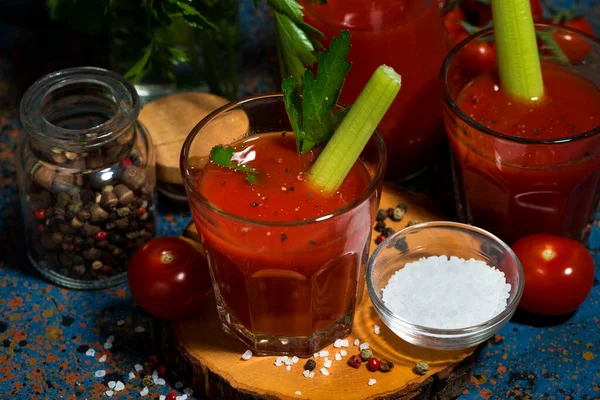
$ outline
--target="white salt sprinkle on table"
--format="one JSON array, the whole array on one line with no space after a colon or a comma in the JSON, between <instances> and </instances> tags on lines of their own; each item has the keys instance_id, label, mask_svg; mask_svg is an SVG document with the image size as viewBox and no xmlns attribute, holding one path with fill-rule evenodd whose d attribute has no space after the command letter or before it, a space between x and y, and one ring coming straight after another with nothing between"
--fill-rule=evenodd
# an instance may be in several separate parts
<instances>
[{"instance_id":1,"label":"white salt sprinkle on table","mask_svg":"<svg viewBox=\"0 0 600 400\"><path fill-rule=\"evenodd\" d=\"M115 393L111 390L107 390L105 393L108 397L112 397L114 394Z\"/></svg>"},{"instance_id":2,"label":"white salt sprinkle on table","mask_svg":"<svg viewBox=\"0 0 600 400\"><path fill-rule=\"evenodd\" d=\"M337 361L341 361L342 359L342 355L341 357L340 353L336 353L335 356L335 360Z\"/></svg>"},{"instance_id":3,"label":"white salt sprinkle on table","mask_svg":"<svg viewBox=\"0 0 600 400\"><path fill-rule=\"evenodd\" d=\"M325 368L321 368L320 371L322 374L323 375L328 376L330 375L329 371Z\"/></svg>"},{"instance_id":4,"label":"white salt sprinkle on table","mask_svg":"<svg viewBox=\"0 0 600 400\"><path fill-rule=\"evenodd\" d=\"M286 368L287 371L290 371L291 369L291 365L287 365Z\"/></svg>"},{"instance_id":5,"label":"white salt sprinkle on table","mask_svg":"<svg viewBox=\"0 0 600 400\"><path fill-rule=\"evenodd\" d=\"M341 346L344 347L349 347L349 340L345 339L341 341Z\"/></svg>"},{"instance_id":6,"label":"white salt sprinkle on table","mask_svg":"<svg viewBox=\"0 0 600 400\"><path fill-rule=\"evenodd\" d=\"M303 373L304 377L308 378L310 374L311 371L307 370L304 370Z\"/></svg>"},{"instance_id":7,"label":"white salt sprinkle on table","mask_svg":"<svg viewBox=\"0 0 600 400\"><path fill-rule=\"evenodd\" d=\"M337 348L343 347L342 346L342 340L340 339L336 339L334 343L334 347Z\"/></svg>"},{"instance_id":8,"label":"white salt sprinkle on table","mask_svg":"<svg viewBox=\"0 0 600 400\"><path fill-rule=\"evenodd\" d=\"M120 381L117 381L114 388L114 391L122 391L125 387L124 383Z\"/></svg>"},{"instance_id":9,"label":"white salt sprinkle on table","mask_svg":"<svg viewBox=\"0 0 600 400\"><path fill-rule=\"evenodd\" d=\"M241 357L244 360L249 360L252 356L252 351L248 350L247 349Z\"/></svg>"},{"instance_id":10,"label":"white salt sprinkle on table","mask_svg":"<svg viewBox=\"0 0 600 400\"><path fill-rule=\"evenodd\" d=\"M370 380L369 378L368 385L371 386L372 386L376 384L376 379L371 378Z\"/></svg>"},{"instance_id":11,"label":"white salt sprinkle on table","mask_svg":"<svg viewBox=\"0 0 600 400\"><path fill-rule=\"evenodd\" d=\"M301 391L297 391L293 394L300 396L302 395Z\"/></svg>"},{"instance_id":12,"label":"white salt sprinkle on table","mask_svg":"<svg viewBox=\"0 0 600 400\"><path fill-rule=\"evenodd\" d=\"M112 389L116 386L116 382L114 381L109 381L108 384L107 384L110 389Z\"/></svg>"},{"instance_id":13,"label":"white salt sprinkle on table","mask_svg":"<svg viewBox=\"0 0 600 400\"><path fill-rule=\"evenodd\" d=\"M309 375L309 378L314 378L315 374L314 370L313 372L312 370Z\"/></svg>"},{"instance_id":14,"label":"white salt sprinkle on table","mask_svg":"<svg viewBox=\"0 0 600 400\"><path fill-rule=\"evenodd\" d=\"M95 355L95 350L91 348L87 350L85 354L86 354L86 356L94 357Z\"/></svg>"},{"instance_id":15,"label":"white salt sprinkle on table","mask_svg":"<svg viewBox=\"0 0 600 400\"><path fill-rule=\"evenodd\" d=\"M101 378L105 376L106 374L105 370L99 370L95 372L95 376L99 378Z\"/></svg>"},{"instance_id":16,"label":"white salt sprinkle on table","mask_svg":"<svg viewBox=\"0 0 600 400\"><path fill-rule=\"evenodd\" d=\"M329 352L326 350L322 350L319 352L319 356L321 357L325 357L329 355Z\"/></svg>"},{"instance_id":17,"label":"white salt sprinkle on table","mask_svg":"<svg viewBox=\"0 0 600 400\"><path fill-rule=\"evenodd\" d=\"M166 400L166 396L164 395L160 395L159 398L159 400Z\"/></svg>"},{"instance_id":18,"label":"white salt sprinkle on table","mask_svg":"<svg viewBox=\"0 0 600 400\"><path fill-rule=\"evenodd\" d=\"M280 359L276 359L274 363L275 366L279 367L283 365L283 364Z\"/></svg>"},{"instance_id":19,"label":"white salt sprinkle on table","mask_svg":"<svg viewBox=\"0 0 600 400\"><path fill-rule=\"evenodd\" d=\"M133 372L129 372L129 376L128 376L130 380L135 379L136 377L136 376Z\"/></svg>"},{"instance_id":20,"label":"white salt sprinkle on table","mask_svg":"<svg viewBox=\"0 0 600 400\"><path fill-rule=\"evenodd\" d=\"M324 367L326 368L330 368L332 364L332 360L329 360L329 359L324 362Z\"/></svg>"},{"instance_id":21,"label":"white salt sprinkle on table","mask_svg":"<svg viewBox=\"0 0 600 400\"><path fill-rule=\"evenodd\" d=\"M108 350L112 348L113 345L112 342L105 342L103 346L104 348L104 349Z\"/></svg>"},{"instance_id":22,"label":"white salt sprinkle on table","mask_svg":"<svg viewBox=\"0 0 600 400\"><path fill-rule=\"evenodd\" d=\"M364 342L359 345L359 350L369 349L367 348L369 348L369 344L368 342Z\"/></svg>"},{"instance_id":23,"label":"white salt sprinkle on table","mask_svg":"<svg viewBox=\"0 0 600 400\"><path fill-rule=\"evenodd\" d=\"M135 364L134 367L135 371L139 372L139 371L143 370L143 366L139 364Z\"/></svg>"},{"instance_id":24,"label":"white salt sprinkle on table","mask_svg":"<svg viewBox=\"0 0 600 400\"><path fill-rule=\"evenodd\" d=\"M374 328L374 333L377 335L381 334L380 333L380 326L378 325L374 325L373 330Z\"/></svg>"},{"instance_id":25,"label":"white salt sprinkle on table","mask_svg":"<svg viewBox=\"0 0 600 400\"><path fill-rule=\"evenodd\" d=\"M100 362L105 362L107 358L107 357L105 354L101 356L98 360Z\"/></svg>"},{"instance_id":26,"label":"white salt sprinkle on table","mask_svg":"<svg viewBox=\"0 0 600 400\"><path fill-rule=\"evenodd\" d=\"M166 383L165 379L161 378L159 378L154 381L154 383L157 385L161 385L161 386L166 384Z\"/></svg>"},{"instance_id":27,"label":"white salt sprinkle on table","mask_svg":"<svg viewBox=\"0 0 600 400\"><path fill-rule=\"evenodd\" d=\"M112 335L111 335L107 338L106 342L111 343L113 343L115 339L116 338Z\"/></svg>"},{"instance_id":28,"label":"white salt sprinkle on table","mask_svg":"<svg viewBox=\"0 0 600 400\"><path fill-rule=\"evenodd\" d=\"M143 387L145 388L140 391L140 394L142 397L147 395L149 391L148 387Z\"/></svg>"},{"instance_id":29,"label":"white salt sprinkle on table","mask_svg":"<svg viewBox=\"0 0 600 400\"><path fill-rule=\"evenodd\" d=\"M319 357L319 353L314 353L313 358L318 358Z\"/></svg>"},{"instance_id":30,"label":"white salt sprinkle on table","mask_svg":"<svg viewBox=\"0 0 600 400\"><path fill-rule=\"evenodd\" d=\"M340 353L342 357L346 356L347 355L347 351L343 349L339 351L341 352Z\"/></svg>"},{"instance_id":31,"label":"white salt sprinkle on table","mask_svg":"<svg viewBox=\"0 0 600 400\"><path fill-rule=\"evenodd\" d=\"M438 329L453 329L469 327L485 322L502 312L506 307L511 287L506 281L504 273L480 260L465 260L454 256L449 258L443 255L424 258L407 264L393 275L382 292L382 299L387 308L397 316L411 323Z\"/></svg>"},{"instance_id":32,"label":"white salt sprinkle on table","mask_svg":"<svg viewBox=\"0 0 600 400\"><path fill-rule=\"evenodd\" d=\"M359 346L360 342L359 339L355 339L353 344L355 345L353 346Z\"/></svg>"},{"instance_id":33,"label":"white salt sprinkle on table","mask_svg":"<svg viewBox=\"0 0 600 400\"><path fill-rule=\"evenodd\" d=\"M299 358L297 356L293 356L292 359L292 361L295 365L299 360Z\"/></svg>"}]
</instances>

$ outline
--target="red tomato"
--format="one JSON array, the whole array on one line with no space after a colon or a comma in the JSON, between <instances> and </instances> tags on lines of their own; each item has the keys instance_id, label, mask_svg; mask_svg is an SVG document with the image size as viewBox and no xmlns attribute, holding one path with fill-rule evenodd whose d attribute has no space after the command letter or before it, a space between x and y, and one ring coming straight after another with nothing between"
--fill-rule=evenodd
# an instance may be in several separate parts
<instances>
[{"instance_id":1,"label":"red tomato","mask_svg":"<svg viewBox=\"0 0 600 400\"><path fill-rule=\"evenodd\" d=\"M198 312L202 303L210 292L212 285L207 263L201 252L184 239L176 237L158 237L147 242L135 252L130 262L128 270L128 282L132 295L142 308L150 314L161 319L170 320L185 318Z\"/></svg>"},{"instance_id":2,"label":"red tomato","mask_svg":"<svg viewBox=\"0 0 600 400\"><path fill-rule=\"evenodd\" d=\"M525 278L523 295L520 302L520 307L531 312L549 315L563 315L576 309L585 299L591 290L594 279L594 266L592 258L587 249L577 241L563 237L546 234L534 234L521 239L514 244L512 248L522 264Z\"/></svg>"},{"instance_id":3,"label":"red tomato","mask_svg":"<svg viewBox=\"0 0 600 400\"><path fill-rule=\"evenodd\" d=\"M461 9L457 7L450 11L444 15L444 22L447 32L452 35L456 33L465 31L463 27L460 22L462 21L466 21L466 17L464 13Z\"/></svg>"},{"instance_id":4,"label":"red tomato","mask_svg":"<svg viewBox=\"0 0 600 400\"><path fill-rule=\"evenodd\" d=\"M461 51L460 59L462 68L467 70L474 75L478 75L482 73L494 70L497 66L497 60L495 47L493 43L482 41L478 42L471 42L465 47ZM454 46L461 42L469 36L468 33L456 33L452 38Z\"/></svg>"},{"instance_id":5,"label":"red tomato","mask_svg":"<svg viewBox=\"0 0 600 400\"><path fill-rule=\"evenodd\" d=\"M575 64L584 60L590 52L591 48L589 43L583 39L572 35L558 32L554 32L553 37L554 39L571 62ZM585 19L578 17L561 24L564 26L584 32L593 35L595 35L591 26Z\"/></svg>"}]
</instances>

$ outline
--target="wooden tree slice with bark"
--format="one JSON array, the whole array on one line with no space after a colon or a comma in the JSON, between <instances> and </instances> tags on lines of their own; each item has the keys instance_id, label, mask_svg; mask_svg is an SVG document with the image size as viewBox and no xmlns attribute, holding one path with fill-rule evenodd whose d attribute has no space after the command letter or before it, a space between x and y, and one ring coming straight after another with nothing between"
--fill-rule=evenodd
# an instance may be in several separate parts
<instances>
[{"instance_id":1,"label":"wooden tree slice with bark","mask_svg":"<svg viewBox=\"0 0 600 400\"><path fill-rule=\"evenodd\" d=\"M240 359L246 348L242 343L227 335L221 330L213 299L206 302L200 315L192 319L170 323L158 322L155 331L159 345L164 352L168 364L200 396L204 395L216 399L361 399L450 399L459 396L468 384L470 371L474 364L476 348L459 351L441 352L418 347L405 342L388 329L376 313L366 292L357 309L352 333L348 338L350 345L346 350L348 354L340 361L335 361L335 354L342 349L331 346L326 348L333 363L329 370L332 375L324 376L319 371L325 360L320 357L315 359L317 365L314 378L306 378L302 375L305 359L301 359L287 371L285 365L277 368L274 364L275 357L253 357L247 361ZM428 199L416 194L402 192L388 185L384 191L381 202L381 208L395 207L398 203L407 204L407 213L401 222L386 221L387 225L397 230L406 226L409 221L423 222L443 219L431 206ZM376 357L385 358L393 362L395 367L387 373L369 371L364 362L358 370L346 365L350 356L359 352L359 348L353 345L355 339L368 343ZM425 360L431 367L426 375L418 375L413 368L418 360ZM198 239L195 227L191 224L184 233L189 238ZM374 331L374 324L381 328L379 336ZM368 381L376 378L375 385L369 386Z\"/></svg>"}]
</instances>

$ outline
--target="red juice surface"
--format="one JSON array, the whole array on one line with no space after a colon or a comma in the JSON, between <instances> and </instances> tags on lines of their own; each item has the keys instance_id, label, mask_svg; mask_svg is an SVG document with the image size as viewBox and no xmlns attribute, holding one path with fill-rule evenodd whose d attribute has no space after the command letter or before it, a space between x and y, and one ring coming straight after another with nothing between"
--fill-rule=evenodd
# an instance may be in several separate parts
<instances>
[{"instance_id":1,"label":"red juice surface","mask_svg":"<svg viewBox=\"0 0 600 400\"><path fill-rule=\"evenodd\" d=\"M402 89L378 128L385 141L389 156L387 174L394 178L406 178L422 170L430 164L444 136L441 115L440 89L438 79L439 70L448 50L448 43L437 1L425 0L328 0L326 6L303 0L306 21L322 31L326 37L324 44L328 44L331 38L338 35L341 30L348 29L352 35L351 48L348 58L352 65L340 97L341 102L347 104L353 103L377 67L382 64L391 65L402 77Z\"/></svg>"},{"instance_id":2,"label":"red juice surface","mask_svg":"<svg viewBox=\"0 0 600 400\"><path fill-rule=\"evenodd\" d=\"M512 142L477 133L461 136L457 129L450 136L460 171L467 208L473 223L491 231L510 243L529 234L543 232L571 237L578 240L586 238L584 231L597 205L597 196L600 179L600 167L597 137L560 144L529 144ZM537 140L566 138L589 131L600 125L600 90L591 82L560 66L542 64L545 92L542 100L534 103L517 101L503 92L495 72L478 76L464 87L456 101L459 107L474 120L498 132L517 137Z\"/></svg>"},{"instance_id":3,"label":"red juice surface","mask_svg":"<svg viewBox=\"0 0 600 400\"><path fill-rule=\"evenodd\" d=\"M371 214L376 207L373 198L338 216L307 224L299 223L304 220L326 216L344 207L364 193L372 180L363 163L357 162L336 194L329 196L312 189L304 179L316 156L314 152L301 155L297 153L293 134L282 135L278 133L253 136L235 145L235 158L245 165L256 169L258 184L250 184L243 173L208 164L197 179L197 189L214 206L240 217L264 222L260 224L215 214L192 205L195 220L207 252L213 264L214 278L222 298L233 317L255 334L264 334L294 336L308 336L353 313L362 265L370 232ZM272 223L295 222L292 226L280 226Z\"/></svg>"}]
</instances>

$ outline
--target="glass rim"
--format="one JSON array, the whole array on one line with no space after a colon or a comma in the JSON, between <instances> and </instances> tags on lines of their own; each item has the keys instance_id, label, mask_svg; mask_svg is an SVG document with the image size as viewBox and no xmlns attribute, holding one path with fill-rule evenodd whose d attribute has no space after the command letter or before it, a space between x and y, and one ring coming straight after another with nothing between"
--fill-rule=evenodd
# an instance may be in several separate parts
<instances>
[{"instance_id":1,"label":"glass rim","mask_svg":"<svg viewBox=\"0 0 600 400\"><path fill-rule=\"evenodd\" d=\"M202 119L191 131L184 142L180 156L180 170L188 196L192 196L213 212L223 217L243 223L266 227L298 227L327 221L351 211L366 201L377 189L379 182L383 181L387 159L387 152L382 138L376 129L369 140L375 140L376 148L380 158L375 173L366 189L356 198L349 203L325 215L296 221L268 221L244 217L224 210L218 207L201 194L192 184L187 161L192 143L198 134L207 123L223 113L234 109L242 105L256 101L278 99L283 102L283 93L274 93L247 97L227 104L215 110ZM338 103L339 106L344 107L344 105Z\"/></svg>"},{"instance_id":2,"label":"glass rim","mask_svg":"<svg viewBox=\"0 0 600 400\"><path fill-rule=\"evenodd\" d=\"M425 334L445 336L457 336L476 333L497 325L509 316L517 307L524 291L524 272L520 261L510 246L495 235L488 231L472 225L450 221L431 221L410 226L396 232L378 245L368 260L366 270L366 281L368 293L375 308L382 312L393 321L406 328L414 328ZM479 234L493 241L509 254L516 267L518 282L515 289L515 295L508 299L506 307L500 313L488 320L475 325L461 328L436 328L412 323L395 314L387 307L379 296L374 286L373 279L373 273L377 257L384 248L392 246L397 237L406 235L412 232L430 228L455 228Z\"/></svg>"},{"instance_id":3,"label":"glass rim","mask_svg":"<svg viewBox=\"0 0 600 400\"><path fill-rule=\"evenodd\" d=\"M588 131L574 135L560 138L548 139L535 139L516 136L507 134L490 128L474 120L463 111L455 102L449 90L448 79L448 71L452 62L457 54L467 45L480 38L494 33L493 27L490 27L469 36L453 48L446 57L442 65L439 76L442 87L442 97L444 102L452 111L457 116L466 124L482 133L496 138L524 144L545 144L547 145L568 143L596 136L600 133L600 125ZM579 30L568 28L553 24L545 23L534 23L536 31L551 29L557 31L563 31L570 34L579 36L595 44L600 47L600 39Z\"/></svg>"},{"instance_id":4,"label":"glass rim","mask_svg":"<svg viewBox=\"0 0 600 400\"><path fill-rule=\"evenodd\" d=\"M32 134L61 148L74 147L92 147L101 145L116 138L115 133L122 133L137 121L140 110L140 100L138 94L133 85L122 76L112 71L97 67L86 66L63 69L46 74L33 83L22 96L20 104L20 119L25 131ZM96 85L110 90L116 110L114 114L107 120L96 126L79 129L71 129L58 126L48 121L42 110L42 102L47 95L55 90L71 85L83 84L81 83ZM95 133L94 137L86 136L91 132Z\"/></svg>"}]
</instances>

